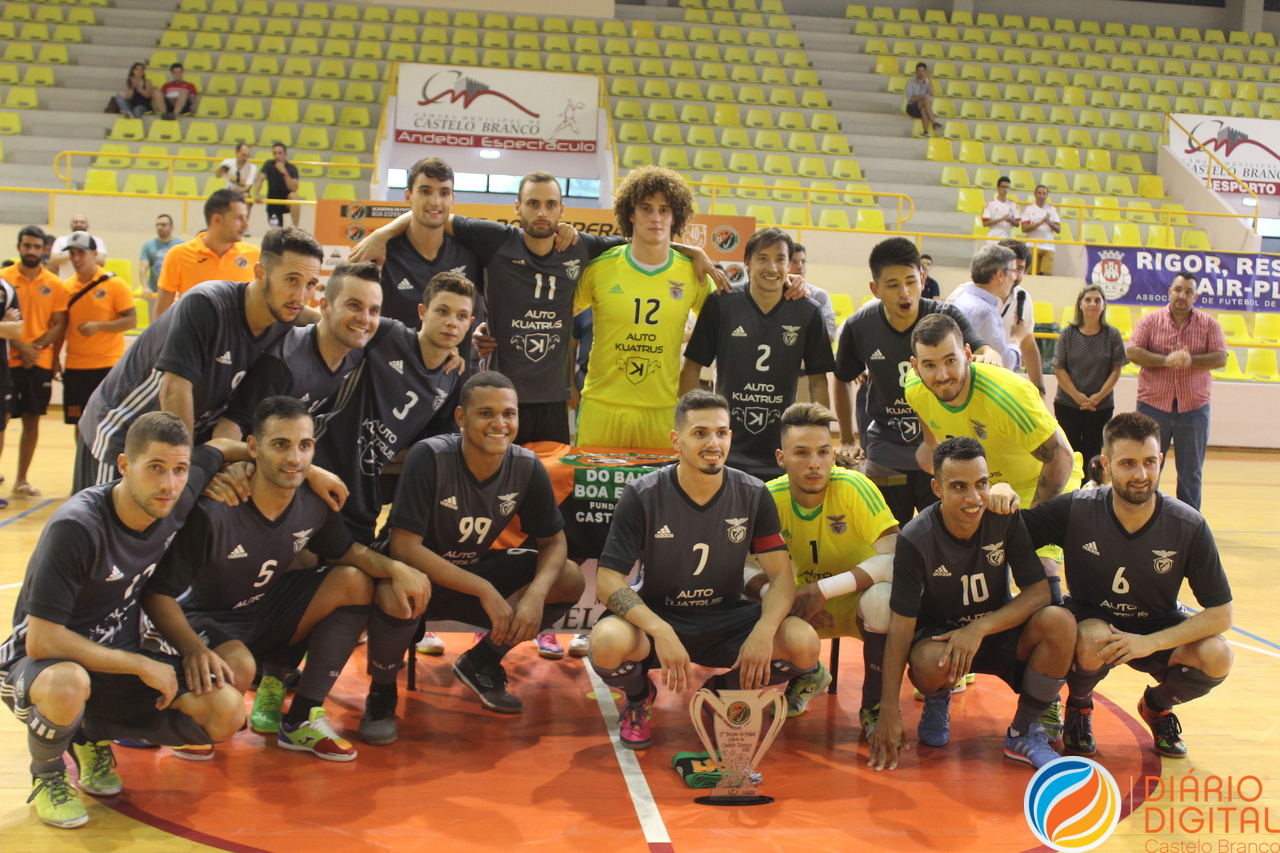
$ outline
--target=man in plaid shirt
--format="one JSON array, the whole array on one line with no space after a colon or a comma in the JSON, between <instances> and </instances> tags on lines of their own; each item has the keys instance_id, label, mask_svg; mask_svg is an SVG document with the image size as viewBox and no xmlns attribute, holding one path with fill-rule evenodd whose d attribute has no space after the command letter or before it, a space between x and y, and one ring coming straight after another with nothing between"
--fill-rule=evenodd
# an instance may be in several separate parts
<instances>
[{"instance_id":1,"label":"man in plaid shirt","mask_svg":"<svg viewBox=\"0 0 1280 853\"><path fill-rule=\"evenodd\" d=\"M1129 360L1140 366L1137 411L1153 418L1160 426L1162 454L1167 454L1171 439L1176 448L1177 498L1199 510L1201 502L1201 473L1206 449L1210 418L1211 371L1223 367L1227 360L1227 344L1223 330L1215 318L1193 308L1197 293L1197 282L1193 275L1179 274L1170 285L1168 310L1153 311L1138 322L1130 338L1127 353Z\"/></svg>"}]
</instances>

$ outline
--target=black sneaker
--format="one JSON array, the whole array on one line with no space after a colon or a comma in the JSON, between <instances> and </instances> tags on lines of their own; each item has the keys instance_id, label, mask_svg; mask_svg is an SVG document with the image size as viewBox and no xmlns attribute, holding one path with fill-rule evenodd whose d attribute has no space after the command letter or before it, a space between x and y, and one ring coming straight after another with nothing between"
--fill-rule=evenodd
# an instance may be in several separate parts
<instances>
[{"instance_id":1,"label":"black sneaker","mask_svg":"<svg viewBox=\"0 0 1280 853\"><path fill-rule=\"evenodd\" d=\"M505 690L507 676L501 665L486 666L473 662L472 649L458 657L452 668L454 675L476 693L486 708L500 713L517 714L522 713L522 701Z\"/></svg>"},{"instance_id":2,"label":"black sneaker","mask_svg":"<svg viewBox=\"0 0 1280 853\"><path fill-rule=\"evenodd\" d=\"M162 120L168 121L172 121L176 120L176 115L172 112L166 112L161 115Z\"/></svg>"},{"instance_id":3,"label":"black sneaker","mask_svg":"<svg viewBox=\"0 0 1280 853\"><path fill-rule=\"evenodd\" d=\"M1094 755L1097 750L1096 742L1092 732L1092 707L1082 708L1077 708L1067 705L1066 710L1063 737L1065 749L1080 755Z\"/></svg>"},{"instance_id":4,"label":"black sneaker","mask_svg":"<svg viewBox=\"0 0 1280 853\"><path fill-rule=\"evenodd\" d=\"M1145 691L1138 707L1139 714L1152 732L1155 743L1155 749L1158 754L1171 758L1185 758L1188 754L1187 746L1180 736L1182 730L1177 716L1170 710L1159 711L1149 706Z\"/></svg>"},{"instance_id":5,"label":"black sneaker","mask_svg":"<svg viewBox=\"0 0 1280 853\"><path fill-rule=\"evenodd\" d=\"M397 692L383 691L371 691L368 695L364 712L358 731L360 738L369 745L384 746L394 743L397 738L396 711L398 696Z\"/></svg>"}]
</instances>

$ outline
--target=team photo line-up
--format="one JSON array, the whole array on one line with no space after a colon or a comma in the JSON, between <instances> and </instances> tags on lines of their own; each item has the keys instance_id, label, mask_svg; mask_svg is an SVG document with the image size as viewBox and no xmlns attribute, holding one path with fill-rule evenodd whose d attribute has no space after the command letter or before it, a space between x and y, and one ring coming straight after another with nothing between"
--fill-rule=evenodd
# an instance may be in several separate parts
<instances>
[{"instance_id":1,"label":"team photo line-up","mask_svg":"<svg viewBox=\"0 0 1280 853\"><path fill-rule=\"evenodd\" d=\"M931 749L948 744L951 697L981 672L998 677L1018 696L1003 755L1039 768L1065 751L1093 755L1093 691L1112 669L1125 664L1153 678L1136 705L1160 756L1187 756L1174 706L1204 696L1229 675L1232 597L1213 536L1198 508L1210 370L1225 344L1194 307L1194 283L1174 278L1168 308L1145 317L1126 346L1105 321L1105 295L1086 286L1053 360L1060 390L1051 415L1024 321L1006 316L1032 255L1021 242L990 242L972 257L972 279L947 302L921 296L929 281L914 243L886 238L869 255L871 299L836 329L827 293L805 281L806 250L779 228L760 229L745 242L746 284L732 286L701 250L673 242L693 217L693 194L678 173L651 165L628 173L614 193L619 237L579 233L562 222L561 189L552 174L534 171L521 181L513 226L453 215L453 170L433 157L408 171L408 213L366 237L320 288L322 246L298 227L274 227L250 247L244 196L218 190L205 204L206 231L156 261L166 306L126 351L133 306L113 297L86 220L68 239L73 275L62 282L48 269L41 229L22 229L18 262L0 272L7 285L1 333L13 341L14 410L24 418L22 485L27 486L27 420L43 414L57 372L77 434L73 495L51 515L28 562L9 638L0 647L0 697L26 726L36 814L54 827L79 827L89 816L73 785L97 797L122 791L113 748L164 745L182 760L205 760L244 727L327 761L353 761L357 748L326 717L324 703L357 644L366 641L368 688L357 738L381 747L397 741L397 673L413 653L442 654L430 623L463 622L481 631L451 671L493 713L522 712L501 661L515 645L533 640L546 658L566 655L552 630L585 593L584 573L571 554L550 473L527 443L658 450L675 459L624 486L598 558L594 595L608 612L568 647L622 698L617 739L633 751L651 745L656 692L694 689L694 664L719 670L705 685L713 690L783 688L788 716L800 715L833 677L819 659L820 639L859 637L864 654L859 723L873 770L895 769L909 743L901 702L904 672L921 700L915 739ZM1115 413L1111 390L1127 360L1140 365L1139 411ZM1171 438L1178 464L1178 498L1157 491ZM862 470L901 471L902 484L877 487ZM496 544L517 519L523 548ZM1177 601L1186 578L1200 608L1193 613Z\"/></svg>"}]
</instances>

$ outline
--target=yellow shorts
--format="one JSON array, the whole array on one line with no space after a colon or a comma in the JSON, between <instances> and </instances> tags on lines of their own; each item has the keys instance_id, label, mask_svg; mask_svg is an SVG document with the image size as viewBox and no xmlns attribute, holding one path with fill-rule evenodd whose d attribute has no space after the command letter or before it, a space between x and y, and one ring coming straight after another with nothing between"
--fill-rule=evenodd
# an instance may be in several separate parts
<instances>
[{"instance_id":1,"label":"yellow shorts","mask_svg":"<svg viewBox=\"0 0 1280 853\"><path fill-rule=\"evenodd\" d=\"M861 597L862 591L842 595L827 601L824 608L833 617L835 625L816 631L820 639L829 639L839 637L854 637L861 640L863 636L857 624L857 612Z\"/></svg>"},{"instance_id":2,"label":"yellow shorts","mask_svg":"<svg viewBox=\"0 0 1280 853\"><path fill-rule=\"evenodd\" d=\"M668 448L672 445L670 435L673 428L675 407L647 408L619 406L583 398L579 405L575 445L581 447L631 448L659 449Z\"/></svg>"},{"instance_id":3,"label":"yellow shorts","mask_svg":"<svg viewBox=\"0 0 1280 853\"><path fill-rule=\"evenodd\" d=\"M1080 487L1083 481L1083 458L1079 452L1074 452L1073 457L1073 466L1071 475L1064 489L1064 493L1075 491ZM1051 559L1060 564L1064 562L1064 553L1060 546L1053 545L1046 545L1036 551L1037 555ZM1035 491L1033 487L1026 493L1020 493L1021 506L1030 507Z\"/></svg>"}]
</instances>

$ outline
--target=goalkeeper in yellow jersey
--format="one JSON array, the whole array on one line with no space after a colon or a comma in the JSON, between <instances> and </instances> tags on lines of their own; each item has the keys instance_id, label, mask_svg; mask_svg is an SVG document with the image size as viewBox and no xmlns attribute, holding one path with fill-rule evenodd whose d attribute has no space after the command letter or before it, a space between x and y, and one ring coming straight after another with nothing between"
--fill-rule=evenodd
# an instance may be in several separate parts
<instances>
[{"instance_id":1,"label":"goalkeeper in yellow jersey","mask_svg":"<svg viewBox=\"0 0 1280 853\"><path fill-rule=\"evenodd\" d=\"M837 420L831 411L818 403L793 403L782 415L781 447L776 458L787 474L767 483L779 514L795 574L797 589L792 614L810 621L822 638L857 637L863 640L864 676L860 721L867 737L878 718L886 634L888 627L893 555L899 526L876 486L860 473L834 466L835 448L829 426ZM816 673L794 679L787 688L788 716L803 714L810 699L831 683L831 673L820 662ZM747 594L758 598L767 578L761 573L748 581Z\"/></svg>"}]
</instances>

